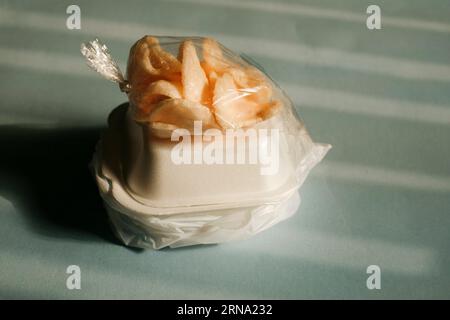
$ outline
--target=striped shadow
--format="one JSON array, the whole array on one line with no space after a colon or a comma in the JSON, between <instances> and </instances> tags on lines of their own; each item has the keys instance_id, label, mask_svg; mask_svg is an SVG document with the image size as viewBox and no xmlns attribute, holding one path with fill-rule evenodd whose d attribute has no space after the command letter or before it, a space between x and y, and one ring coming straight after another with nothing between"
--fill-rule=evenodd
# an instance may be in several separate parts
<instances>
[{"instance_id":1,"label":"striped shadow","mask_svg":"<svg viewBox=\"0 0 450 320\"><path fill-rule=\"evenodd\" d=\"M341 91L281 83L281 87L286 91L296 104L304 108L318 108L335 112L341 112L360 115L390 118L407 121L446 125L450 124L450 106L425 105L407 101L388 99L380 97L362 95ZM79 57L68 55L18 49L0 48L0 64L6 66L37 71L39 72L63 74L71 76L94 77L101 77L87 68L81 55ZM121 61L118 65L125 66L125 62Z\"/></svg>"},{"instance_id":2,"label":"striped shadow","mask_svg":"<svg viewBox=\"0 0 450 320\"><path fill-rule=\"evenodd\" d=\"M245 1L231 0L221 0L217 1L203 0L166 0L175 3L185 4L187 3L202 6L212 6L222 8L227 8L240 9L263 12L314 18L346 22L359 23L365 25L367 17L366 12L357 12L334 9L327 9L295 3L267 2L249 0ZM411 30L415 30L445 33L450 33L450 24L445 23L418 19L389 16L382 15L382 25L385 27L393 27Z\"/></svg>"},{"instance_id":3,"label":"striped shadow","mask_svg":"<svg viewBox=\"0 0 450 320\"><path fill-rule=\"evenodd\" d=\"M153 34L186 36L187 35L212 36L236 50L269 58L282 60L290 62L337 68L384 75L392 77L425 81L435 81L450 82L450 65L428 62L422 62L406 59L390 58L392 57L371 54L355 53L329 48L316 48L300 44L251 38L219 33L210 34L203 31L163 28L156 26L114 22L97 19L84 18L81 33L92 37L97 36L108 39L130 42L151 30ZM64 16L33 12L23 12L2 8L0 12L0 25L21 28L36 29L57 32L66 33Z\"/></svg>"}]
</instances>

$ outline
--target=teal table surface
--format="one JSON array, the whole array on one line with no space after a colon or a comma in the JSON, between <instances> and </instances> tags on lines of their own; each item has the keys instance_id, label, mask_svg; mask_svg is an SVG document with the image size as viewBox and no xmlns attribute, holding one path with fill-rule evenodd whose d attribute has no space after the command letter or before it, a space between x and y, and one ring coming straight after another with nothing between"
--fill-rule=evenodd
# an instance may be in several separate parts
<instances>
[{"instance_id":1,"label":"teal table surface","mask_svg":"<svg viewBox=\"0 0 450 320\"><path fill-rule=\"evenodd\" d=\"M329 298L333 299L428 298L450 298L450 3L445 0L360 1L229 0L111 1L75 1L81 10L81 30L68 30L66 8L74 1L1 1L0 9L0 298L78 299L113 298L177 299L214 298ZM114 84L104 80L87 68L79 52L80 43L98 37L104 41L124 69L130 46L144 34L171 35L209 35L260 64L288 92L315 141L333 144L333 149L313 171L301 189L302 205L292 218L248 240L224 244L151 251L132 249L120 245L110 230L105 212L88 167L96 142L111 110L126 100ZM367 7L376 3L381 9L381 30L370 30L366 27ZM81 269L81 290L68 290L66 268L75 264ZM366 285L369 265L378 265L381 271L381 289L369 290Z\"/></svg>"}]
</instances>

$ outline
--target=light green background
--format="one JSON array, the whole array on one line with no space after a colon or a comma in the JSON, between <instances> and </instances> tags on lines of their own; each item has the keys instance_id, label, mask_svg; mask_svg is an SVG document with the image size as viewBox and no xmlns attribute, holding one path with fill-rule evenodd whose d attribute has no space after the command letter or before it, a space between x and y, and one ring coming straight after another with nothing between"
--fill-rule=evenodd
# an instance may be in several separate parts
<instances>
[{"instance_id":1,"label":"light green background","mask_svg":"<svg viewBox=\"0 0 450 320\"><path fill-rule=\"evenodd\" d=\"M0 10L0 298L182 298L450 298L450 246L450 3L444 0L426 1L312 1L202 1L1 1ZM332 144L334 148L314 171L301 189L303 202L299 211L293 218L249 240L230 244L157 251L139 251L120 246L112 237L96 188L87 168L96 140L109 112L126 99L116 87L88 70L79 53L79 44L98 35L124 67L130 45L144 34L177 35L212 35L229 47L253 58L290 94L314 139ZM364 23L368 4L379 4L382 11L382 30L369 31ZM82 30L66 30L66 6L77 3L82 9ZM373 264L380 265L382 273L382 290L366 289L366 267ZM80 265L82 274L81 290L66 290L66 267L73 264Z\"/></svg>"}]
</instances>

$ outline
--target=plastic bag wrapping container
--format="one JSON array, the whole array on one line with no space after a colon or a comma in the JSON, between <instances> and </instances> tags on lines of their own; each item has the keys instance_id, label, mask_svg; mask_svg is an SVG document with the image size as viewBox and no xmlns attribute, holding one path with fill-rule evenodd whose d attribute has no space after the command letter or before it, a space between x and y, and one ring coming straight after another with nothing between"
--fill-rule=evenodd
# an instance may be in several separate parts
<instances>
[{"instance_id":1,"label":"plastic bag wrapping container","mask_svg":"<svg viewBox=\"0 0 450 320\"><path fill-rule=\"evenodd\" d=\"M202 244L218 243L247 238L270 227L294 214L301 203L298 191L311 169L324 157L331 146L313 142L287 95L263 72L211 38L152 37L147 36L136 42L130 51L127 72L129 102L114 109L108 118L108 127L97 146L92 163L94 174L116 235L125 245L155 249Z\"/></svg>"}]
</instances>

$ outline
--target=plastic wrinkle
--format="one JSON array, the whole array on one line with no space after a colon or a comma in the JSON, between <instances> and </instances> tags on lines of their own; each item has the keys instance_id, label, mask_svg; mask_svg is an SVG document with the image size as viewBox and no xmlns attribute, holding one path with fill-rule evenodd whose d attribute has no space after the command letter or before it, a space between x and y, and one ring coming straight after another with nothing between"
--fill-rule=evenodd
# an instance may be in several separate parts
<instances>
[{"instance_id":1,"label":"plastic wrinkle","mask_svg":"<svg viewBox=\"0 0 450 320\"><path fill-rule=\"evenodd\" d=\"M267 75L257 67L214 40L200 37L160 37L146 36L135 43L130 52L126 81L102 43L94 42L84 45L82 50L90 66L112 81L129 84L129 104L118 107L110 115L108 128L97 145L91 166L115 234L125 245L150 249L173 248L193 245L221 243L249 238L296 214L300 204L299 190L310 172L326 155L332 145L314 142L286 93ZM173 149L170 139L174 129L183 128L193 133L194 120L202 119L202 129L213 129L225 138L228 130L263 129L257 133L276 131L279 169L273 177L260 174L264 164L230 164L226 166L216 163L179 166L171 157ZM269 137L263 136L256 147L262 147L267 156L274 151ZM212 142L214 135L206 139L202 132L205 145ZM223 156L227 151L227 144L223 142ZM192 139L189 143L199 143ZM247 150L255 150L246 145Z\"/></svg>"}]
</instances>

